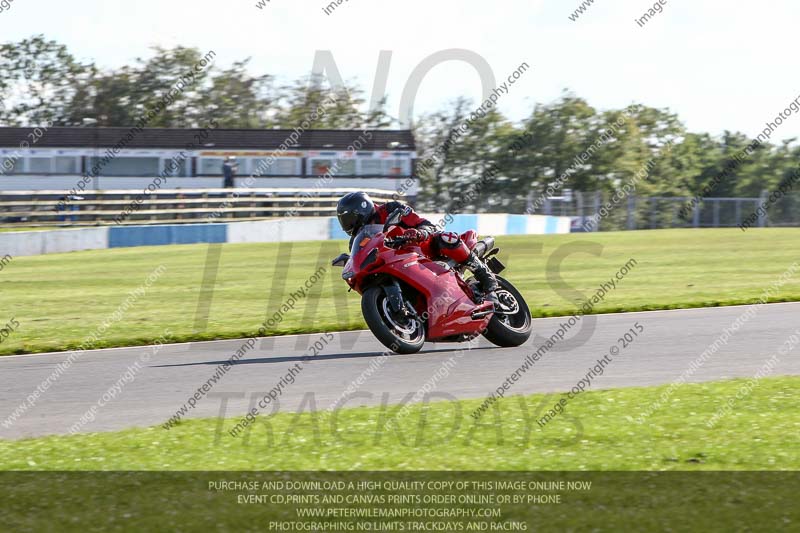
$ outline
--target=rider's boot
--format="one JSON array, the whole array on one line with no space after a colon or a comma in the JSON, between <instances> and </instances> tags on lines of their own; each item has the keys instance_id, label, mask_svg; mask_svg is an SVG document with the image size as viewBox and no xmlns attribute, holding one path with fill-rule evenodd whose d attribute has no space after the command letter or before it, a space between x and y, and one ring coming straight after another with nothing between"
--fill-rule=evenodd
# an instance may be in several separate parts
<instances>
[{"instance_id":1,"label":"rider's boot","mask_svg":"<svg viewBox=\"0 0 800 533\"><path fill-rule=\"evenodd\" d=\"M499 303L496 292L499 287L494 273L489 269L485 263L472 252L464 264L473 274L479 285L479 287L483 294L485 301L489 301L493 303L496 309Z\"/></svg>"}]
</instances>

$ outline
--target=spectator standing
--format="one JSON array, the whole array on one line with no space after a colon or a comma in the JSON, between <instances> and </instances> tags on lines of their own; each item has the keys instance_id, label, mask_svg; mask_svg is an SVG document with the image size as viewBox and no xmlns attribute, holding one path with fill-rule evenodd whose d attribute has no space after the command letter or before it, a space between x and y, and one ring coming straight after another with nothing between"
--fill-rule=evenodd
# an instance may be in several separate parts
<instances>
[{"instance_id":1,"label":"spectator standing","mask_svg":"<svg viewBox=\"0 0 800 533\"><path fill-rule=\"evenodd\" d=\"M234 179L238 171L238 164L235 157L229 156L224 161L222 170L224 178L223 187L226 188L234 188Z\"/></svg>"}]
</instances>

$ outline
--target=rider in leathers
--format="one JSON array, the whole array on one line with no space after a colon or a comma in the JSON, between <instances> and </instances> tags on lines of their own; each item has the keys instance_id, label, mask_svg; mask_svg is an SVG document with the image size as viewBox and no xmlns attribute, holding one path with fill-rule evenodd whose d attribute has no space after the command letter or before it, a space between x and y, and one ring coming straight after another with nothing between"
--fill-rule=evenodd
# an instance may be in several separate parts
<instances>
[{"instance_id":1,"label":"rider in leathers","mask_svg":"<svg viewBox=\"0 0 800 533\"><path fill-rule=\"evenodd\" d=\"M353 192L345 195L338 202L337 215L342 228L351 238L351 242L362 227L369 224L384 224L389 216L398 209L403 209L399 224L405 231L402 237L409 242L418 243L425 254L432 258L443 256L467 267L474 275L485 298L497 305L496 291L498 286L495 276L482 260L469 249L457 233L439 230L433 223L415 213L410 206L394 201L376 205L365 192Z\"/></svg>"}]
</instances>

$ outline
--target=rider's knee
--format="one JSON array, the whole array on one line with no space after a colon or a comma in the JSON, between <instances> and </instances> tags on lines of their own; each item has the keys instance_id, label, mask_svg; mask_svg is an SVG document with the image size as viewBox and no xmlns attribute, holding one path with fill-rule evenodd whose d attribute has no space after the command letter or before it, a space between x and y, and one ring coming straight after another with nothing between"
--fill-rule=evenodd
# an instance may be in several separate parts
<instances>
[{"instance_id":1,"label":"rider's knee","mask_svg":"<svg viewBox=\"0 0 800 533\"><path fill-rule=\"evenodd\" d=\"M456 232L442 232L437 235L437 243L440 251L443 255L460 263L466 261L470 253L469 249Z\"/></svg>"}]
</instances>

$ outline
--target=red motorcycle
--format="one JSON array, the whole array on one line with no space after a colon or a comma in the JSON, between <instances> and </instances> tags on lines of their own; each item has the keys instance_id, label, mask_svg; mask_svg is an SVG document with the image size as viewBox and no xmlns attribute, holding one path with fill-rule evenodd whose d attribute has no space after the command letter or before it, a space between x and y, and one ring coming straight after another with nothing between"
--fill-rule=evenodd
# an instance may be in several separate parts
<instances>
[{"instance_id":1,"label":"red motorcycle","mask_svg":"<svg viewBox=\"0 0 800 533\"><path fill-rule=\"evenodd\" d=\"M363 227L353 240L350 254L341 254L331 264L345 267L342 276L351 288L362 295L362 313L371 331L386 347L395 352L407 354L419 351L425 342L463 342L481 335L500 347L520 346L530 338L532 325L530 311L522 296L510 282L497 275L499 308L495 309L492 303L482 301L478 282L473 278L465 280L463 276L465 268L451 260L443 261L429 259L417 245L407 241L398 225L401 214L399 210L388 218L385 225L376 224ZM481 257L496 275L506 268L495 256L499 250L494 247L494 237L487 237L478 241L476 231L469 230L461 236L468 247Z\"/></svg>"}]
</instances>

